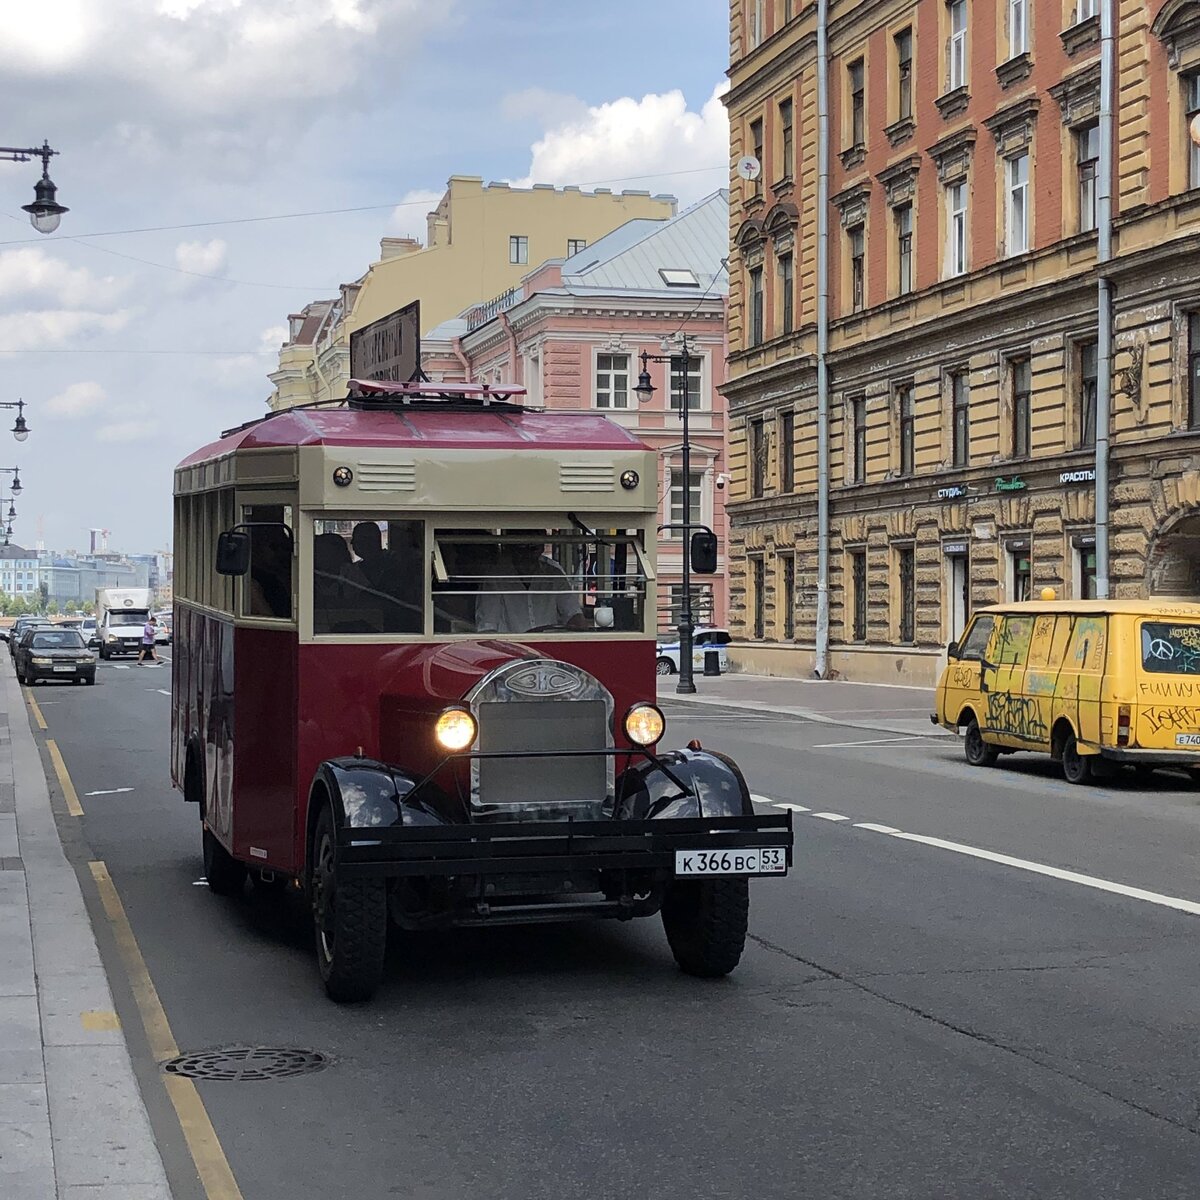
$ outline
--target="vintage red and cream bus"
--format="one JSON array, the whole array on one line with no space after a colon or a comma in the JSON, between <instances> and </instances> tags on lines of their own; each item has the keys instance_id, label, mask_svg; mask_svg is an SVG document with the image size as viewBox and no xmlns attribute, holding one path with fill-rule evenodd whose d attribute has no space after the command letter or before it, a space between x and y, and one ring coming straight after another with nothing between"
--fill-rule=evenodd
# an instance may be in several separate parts
<instances>
[{"instance_id":1,"label":"vintage red and cream bus","mask_svg":"<svg viewBox=\"0 0 1200 1200\"><path fill-rule=\"evenodd\" d=\"M656 706L654 583L658 498L655 454L599 413L529 410L515 388L499 394L480 385L354 383L344 405L286 410L227 433L182 461L175 471L175 612L171 750L173 782L199 810L207 885L220 895L279 880L301 886L313 910L317 961L327 992L335 1000L366 999L381 981L389 924L411 929L661 914L670 945L682 969L700 977L726 974L740 958L747 927L749 877L785 874L791 862L791 814L755 815L742 774L729 759L699 747L659 752L665 720Z\"/></svg>"}]
</instances>

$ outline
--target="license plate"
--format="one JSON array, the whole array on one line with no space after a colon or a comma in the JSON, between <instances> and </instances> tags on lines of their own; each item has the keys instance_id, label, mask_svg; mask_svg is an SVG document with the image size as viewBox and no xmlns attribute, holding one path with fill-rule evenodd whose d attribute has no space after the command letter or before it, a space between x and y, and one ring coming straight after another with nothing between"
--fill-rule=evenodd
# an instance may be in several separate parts
<instances>
[{"instance_id":1,"label":"license plate","mask_svg":"<svg viewBox=\"0 0 1200 1200\"><path fill-rule=\"evenodd\" d=\"M1175 745L1181 747L1189 747L1200 748L1200 733L1177 733L1175 736Z\"/></svg>"},{"instance_id":2,"label":"license plate","mask_svg":"<svg viewBox=\"0 0 1200 1200\"><path fill-rule=\"evenodd\" d=\"M56 665L51 669L55 672L66 673L74 673L76 669L74 665Z\"/></svg>"},{"instance_id":3,"label":"license plate","mask_svg":"<svg viewBox=\"0 0 1200 1200\"><path fill-rule=\"evenodd\" d=\"M675 876L740 875L786 873L787 867L785 848L753 848L749 849L676 850Z\"/></svg>"}]
</instances>

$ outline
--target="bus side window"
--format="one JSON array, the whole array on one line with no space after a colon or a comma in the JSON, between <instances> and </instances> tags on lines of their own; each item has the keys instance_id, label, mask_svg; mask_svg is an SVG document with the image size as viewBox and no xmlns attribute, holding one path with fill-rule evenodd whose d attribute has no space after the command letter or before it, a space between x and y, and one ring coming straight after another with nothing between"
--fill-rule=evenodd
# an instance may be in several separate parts
<instances>
[{"instance_id":1,"label":"bus side window","mask_svg":"<svg viewBox=\"0 0 1200 1200\"><path fill-rule=\"evenodd\" d=\"M250 569L245 581L244 606L247 615L291 620L293 609L292 586L292 544L285 525L285 506L279 505L245 506L244 521L250 525L251 550Z\"/></svg>"}]
</instances>

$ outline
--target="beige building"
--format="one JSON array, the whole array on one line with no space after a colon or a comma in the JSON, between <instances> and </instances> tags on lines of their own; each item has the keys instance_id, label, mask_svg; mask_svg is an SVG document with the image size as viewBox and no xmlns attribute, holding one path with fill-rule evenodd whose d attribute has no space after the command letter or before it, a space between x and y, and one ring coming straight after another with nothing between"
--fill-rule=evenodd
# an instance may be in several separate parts
<instances>
[{"instance_id":1,"label":"beige building","mask_svg":"<svg viewBox=\"0 0 1200 1200\"><path fill-rule=\"evenodd\" d=\"M517 286L533 266L550 259L569 257L633 218L665 219L675 215L675 198L642 191L583 190L542 185L521 189L468 176L452 176L438 206L427 216L427 244L411 238L388 237L381 240L380 256L355 283L342 285L338 298L313 302L289 318L289 340L281 348L278 368L269 375L275 389L267 402L274 410L344 396L349 375L349 333L414 301L420 300L422 333L457 315L481 296L495 296Z\"/></svg>"},{"instance_id":2,"label":"beige building","mask_svg":"<svg viewBox=\"0 0 1200 1200\"><path fill-rule=\"evenodd\" d=\"M1111 595L1200 597L1200 157L1189 140L1189 119L1200 110L1200 4L1187 0L829 0L828 245L829 632L827 668L850 678L929 684L972 607L1055 589L1061 597L1093 595L1097 586L1095 473L1102 342L1099 338L1100 9L1111 2L1116 34L1112 158L1112 318L1109 578ZM816 663L818 474L817 331L818 266L816 5L786 0L731 0L731 157L756 156L764 167L758 180L733 179L729 381L731 620L745 669L807 676Z\"/></svg>"}]
</instances>

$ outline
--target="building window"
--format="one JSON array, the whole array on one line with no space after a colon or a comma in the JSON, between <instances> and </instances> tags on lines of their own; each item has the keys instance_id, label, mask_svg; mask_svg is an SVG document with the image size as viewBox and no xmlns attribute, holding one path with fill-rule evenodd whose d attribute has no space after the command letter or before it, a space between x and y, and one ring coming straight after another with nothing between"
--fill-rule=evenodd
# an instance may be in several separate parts
<instances>
[{"instance_id":1,"label":"building window","mask_svg":"<svg viewBox=\"0 0 1200 1200\"><path fill-rule=\"evenodd\" d=\"M1024 543L1019 546L1010 546L1008 553L1010 592L1009 600L1013 602L1020 602L1030 599L1032 576L1028 544Z\"/></svg>"},{"instance_id":2,"label":"building window","mask_svg":"<svg viewBox=\"0 0 1200 1200\"><path fill-rule=\"evenodd\" d=\"M915 416L914 393L912 384L904 384L897 387L896 394L899 428L899 470L901 476L909 476L914 473L915 461Z\"/></svg>"},{"instance_id":3,"label":"building window","mask_svg":"<svg viewBox=\"0 0 1200 1200\"><path fill-rule=\"evenodd\" d=\"M752 498L760 497L764 494L766 453L764 422L760 419L749 422L749 451L750 461L749 465L751 492Z\"/></svg>"},{"instance_id":4,"label":"building window","mask_svg":"<svg viewBox=\"0 0 1200 1200\"><path fill-rule=\"evenodd\" d=\"M582 252L587 246L587 241L584 239L567 239L567 256L570 257Z\"/></svg>"},{"instance_id":5,"label":"building window","mask_svg":"<svg viewBox=\"0 0 1200 1200\"><path fill-rule=\"evenodd\" d=\"M689 412L701 409L701 393L702 359L698 356L689 354L687 366L687 400ZM670 363L671 397L672 408L677 411L681 411L683 394L683 368L684 364L682 356L672 356Z\"/></svg>"},{"instance_id":6,"label":"building window","mask_svg":"<svg viewBox=\"0 0 1200 1200\"><path fill-rule=\"evenodd\" d=\"M850 118L849 133L851 147L862 147L865 143L865 78L864 63L861 58L848 65L849 114Z\"/></svg>"},{"instance_id":7,"label":"building window","mask_svg":"<svg viewBox=\"0 0 1200 1200\"><path fill-rule=\"evenodd\" d=\"M712 623L713 617L713 604L712 587L708 584L692 584L690 589L691 601L691 613L694 624ZM684 590L681 584L671 584L668 589L669 601L669 610L666 628L676 629L682 620Z\"/></svg>"},{"instance_id":8,"label":"building window","mask_svg":"<svg viewBox=\"0 0 1200 1200\"><path fill-rule=\"evenodd\" d=\"M1078 547L1075 552L1076 556L1076 599L1097 599L1096 570L1096 553L1094 547Z\"/></svg>"},{"instance_id":9,"label":"building window","mask_svg":"<svg viewBox=\"0 0 1200 1200\"><path fill-rule=\"evenodd\" d=\"M1022 154L1006 161L1007 195L1007 249L1010 256L1024 253L1029 249L1028 218L1029 154Z\"/></svg>"},{"instance_id":10,"label":"building window","mask_svg":"<svg viewBox=\"0 0 1200 1200\"><path fill-rule=\"evenodd\" d=\"M852 640L858 642L866 641L867 633L867 585L866 554L865 550L851 552L852 605Z\"/></svg>"},{"instance_id":11,"label":"building window","mask_svg":"<svg viewBox=\"0 0 1200 1200\"><path fill-rule=\"evenodd\" d=\"M762 168L753 183L753 194L759 197L762 193L762 183L766 168L763 159L763 123L760 118L750 123L750 138L752 146L752 153Z\"/></svg>"},{"instance_id":12,"label":"building window","mask_svg":"<svg viewBox=\"0 0 1200 1200\"><path fill-rule=\"evenodd\" d=\"M1079 232L1095 230L1097 223L1097 175L1100 145L1098 121L1075 131L1078 178Z\"/></svg>"},{"instance_id":13,"label":"building window","mask_svg":"<svg viewBox=\"0 0 1200 1200\"><path fill-rule=\"evenodd\" d=\"M779 103L779 117L781 133L781 177L787 179L792 178L794 165L793 124L793 101L789 99Z\"/></svg>"},{"instance_id":14,"label":"building window","mask_svg":"<svg viewBox=\"0 0 1200 1200\"><path fill-rule=\"evenodd\" d=\"M683 487L683 471L672 469L670 477L670 523L675 527L671 531L671 537L682 537L685 521ZM703 472L694 472L690 473L690 485L688 489L688 502L689 512L686 518L687 525L699 525L701 521L701 493Z\"/></svg>"},{"instance_id":15,"label":"building window","mask_svg":"<svg viewBox=\"0 0 1200 1200\"><path fill-rule=\"evenodd\" d=\"M1029 359L1018 359L1011 362L1012 440L1012 456L1017 457L1027 457L1030 453L1031 397L1031 365Z\"/></svg>"},{"instance_id":16,"label":"building window","mask_svg":"<svg viewBox=\"0 0 1200 1200\"><path fill-rule=\"evenodd\" d=\"M793 491L794 487L795 423L795 414L793 410L785 410L780 417L780 440L779 451L780 473L780 491L787 493Z\"/></svg>"},{"instance_id":17,"label":"building window","mask_svg":"<svg viewBox=\"0 0 1200 1200\"><path fill-rule=\"evenodd\" d=\"M900 607L899 618L899 642L904 643L915 643L915 619L916 597L915 564L915 551L913 547L901 547L897 553L898 578Z\"/></svg>"},{"instance_id":18,"label":"building window","mask_svg":"<svg viewBox=\"0 0 1200 1200\"><path fill-rule=\"evenodd\" d=\"M763 340L763 307L764 303L763 290L762 267L756 267L749 270L750 294L750 334L749 345L754 346L760 344Z\"/></svg>"},{"instance_id":19,"label":"building window","mask_svg":"<svg viewBox=\"0 0 1200 1200\"><path fill-rule=\"evenodd\" d=\"M1080 428L1080 446L1095 446L1096 436L1098 368L1097 343L1087 342L1079 345L1079 396L1081 423Z\"/></svg>"},{"instance_id":20,"label":"building window","mask_svg":"<svg viewBox=\"0 0 1200 1200\"><path fill-rule=\"evenodd\" d=\"M753 581L753 636L755 640L763 640L765 632L765 560L761 557L751 558Z\"/></svg>"},{"instance_id":21,"label":"building window","mask_svg":"<svg viewBox=\"0 0 1200 1200\"><path fill-rule=\"evenodd\" d=\"M792 333L794 316L794 275L793 256L790 252L779 256L778 261L780 287L782 296L782 334Z\"/></svg>"},{"instance_id":22,"label":"building window","mask_svg":"<svg viewBox=\"0 0 1200 1200\"><path fill-rule=\"evenodd\" d=\"M623 409L628 407L629 360L628 355L601 354L597 355L596 379L596 406L600 408Z\"/></svg>"},{"instance_id":23,"label":"building window","mask_svg":"<svg viewBox=\"0 0 1200 1200\"><path fill-rule=\"evenodd\" d=\"M894 209L894 216L897 245L897 276L898 294L903 295L910 293L913 289L912 230L913 217L911 204L904 204Z\"/></svg>"},{"instance_id":24,"label":"building window","mask_svg":"<svg viewBox=\"0 0 1200 1200\"><path fill-rule=\"evenodd\" d=\"M760 45L765 35L765 14L764 10L765 0L751 0L748 13L749 27L748 31L750 49L755 48Z\"/></svg>"},{"instance_id":25,"label":"building window","mask_svg":"<svg viewBox=\"0 0 1200 1200\"><path fill-rule=\"evenodd\" d=\"M965 374L955 373L950 376L950 384L952 407L952 464L956 466L968 466L970 454L969 441L970 433L969 410L969 390Z\"/></svg>"},{"instance_id":26,"label":"building window","mask_svg":"<svg viewBox=\"0 0 1200 1200\"><path fill-rule=\"evenodd\" d=\"M1200 71L1184 77L1184 85L1186 90L1187 126L1185 133L1189 150L1189 188L1200 187L1200 147L1193 142L1190 135L1191 122L1200 112Z\"/></svg>"},{"instance_id":27,"label":"building window","mask_svg":"<svg viewBox=\"0 0 1200 1200\"><path fill-rule=\"evenodd\" d=\"M853 482L858 483L864 482L866 477L867 437L867 413L865 396L856 396L851 402L853 433Z\"/></svg>"},{"instance_id":28,"label":"building window","mask_svg":"<svg viewBox=\"0 0 1200 1200\"><path fill-rule=\"evenodd\" d=\"M948 278L964 274L967 269L967 186L964 181L946 186L947 221L947 237L945 273Z\"/></svg>"},{"instance_id":29,"label":"building window","mask_svg":"<svg viewBox=\"0 0 1200 1200\"><path fill-rule=\"evenodd\" d=\"M795 559L793 555L785 555L781 559L782 572L783 637L787 640L792 640L795 636Z\"/></svg>"},{"instance_id":30,"label":"building window","mask_svg":"<svg viewBox=\"0 0 1200 1200\"><path fill-rule=\"evenodd\" d=\"M1200 313L1191 313L1188 318L1188 380L1187 403L1187 426L1193 429L1200 428Z\"/></svg>"},{"instance_id":31,"label":"building window","mask_svg":"<svg viewBox=\"0 0 1200 1200\"><path fill-rule=\"evenodd\" d=\"M950 34L948 46L948 90L952 91L967 84L967 0L950 0L948 7Z\"/></svg>"},{"instance_id":32,"label":"building window","mask_svg":"<svg viewBox=\"0 0 1200 1200\"><path fill-rule=\"evenodd\" d=\"M1075 12L1076 23L1098 16L1099 10L1099 0L1077 0Z\"/></svg>"},{"instance_id":33,"label":"building window","mask_svg":"<svg viewBox=\"0 0 1200 1200\"><path fill-rule=\"evenodd\" d=\"M850 286L852 311L860 311L864 307L865 299L865 236L864 227L860 225L848 230L847 234L849 246L850 264Z\"/></svg>"},{"instance_id":34,"label":"building window","mask_svg":"<svg viewBox=\"0 0 1200 1200\"><path fill-rule=\"evenodd\" d=\"M897 64L897 119L903 120L912 118L912 29L904 29L895 35L894 40Z\"/></svg>"},{"instance_id":35,"label":"building window","mask_svg":"<svg viewBox=\"0 0 1200 1200\"><path fill-rule=\"evenodd\" d=\"M1028 50L1028 0L1008 0L1008 21L1009 49L1010 57L1016 57Z\"/></svg>"},{"instance_id":36,"label":"building window","mask_svg":"<svg viewBox=\"0 0 1200 1200\"><path fill-rule=\"evenodd\" d=\"M510 264L528 264L528 238L524 236L514 236L509 237L509 257Z\"/></svg>"}]
</instances>

